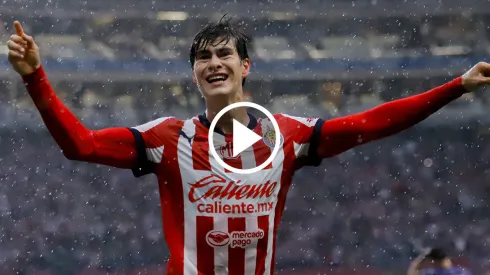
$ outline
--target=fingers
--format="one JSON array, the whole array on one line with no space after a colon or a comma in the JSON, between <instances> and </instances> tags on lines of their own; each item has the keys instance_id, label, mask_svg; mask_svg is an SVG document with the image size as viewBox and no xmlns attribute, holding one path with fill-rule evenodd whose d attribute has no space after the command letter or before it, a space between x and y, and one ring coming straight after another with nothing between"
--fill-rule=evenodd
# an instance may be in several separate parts
<instances>
[{"instance_id":1,"label":"fingers","mask_svg":"<svg viewBox=\"0 0 490 275\"><path fill-rule=\"evenodd\" d=\"M23 38L17 35L13 35L10 37L10 41L12 41L18 44L23 46L27 46L28 44L28 42Z\"/></svg>"},{"instance_id":2,"label":"fingers","mask_svg":"<svg viewBox=\"0 0 490 275\"><path fill-rule=\"evenodd\" d=\"M490 83L490 77L481 77L483 78L479 79L479 82L483 84L489 85Z\"/></svg>"},{"instance_id":3,"label":"fingers","mask_svg":"<svg viewBox=\"0 0 490 275\"><path fill-rule=\"evenodd\" d=\"M14 59L23 59L24 57L24 55L23 54L18 52L19 51L9 50L8 54L9 60Z\"/></svg>"},{"instance_id":4,"label":"fingers","mask_svg":"<svg viewBox=\"0 0 490 275\"><path fill-rule=\"evenodd\" d=\"M22 37L24 35L24 31L19 21L14 21L14 27L18 36Z\"/></svg>"},{"instance_id":5,"label":"fingers","mask_svg":"<svg viewBox=\"0 0 490 275\"><path fill-rule=\"evenodd\" d=\"M32 37L26 34L25 33L22 26L19 21L14 21L14 27L16 31L16 35L11 36L14 37L18 37L22 39L26 45L30 47L34 45L34 41ZM16 42L16 43L20 43L20 41L18 41L12 40Z\"/></svg>"},{"instance_id":6,"label":"fingers","mask_svg":"<svg viewBox=\"0 0 490 275\"><path fill-rule=\"evenodd\" d=\"M21 45L11 40L10 39L7 43L8 48L10 51L14 51L20 53L20 54L24 54L25 52L25 48Z\"/></svg>"},{"instance_id":7,"label":"fingers","mask_svg":"<svg viewBox=\"0 0 490 275\"><path fill-rule=\"evenodd\" d=\"M485 62L480 62L476 65L478 66L478 71L484 75L485 76L490 76L490 64Z\"/></svg>"},{"instance_id":8,"label":"fingers","mask_svg":"<svg viewBox=\"0 0 490 275\"><path fill-rule=\"evenodd\" d=\"M27 35L24 33L22 37L27 43L28 48L29 47L32 47L34 44L34 38L33 40L32 36Z\"/></svg>"}]
</instances>

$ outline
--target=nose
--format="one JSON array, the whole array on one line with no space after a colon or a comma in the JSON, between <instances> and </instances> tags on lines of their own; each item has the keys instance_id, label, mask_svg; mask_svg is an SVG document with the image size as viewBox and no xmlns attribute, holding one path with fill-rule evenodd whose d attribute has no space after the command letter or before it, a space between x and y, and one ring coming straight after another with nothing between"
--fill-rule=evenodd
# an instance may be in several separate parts
<instances>
[{"instance_id":1,"label":"nose","mask_svg":"<svg viewBox=\"0 0 490 275\"><path fill-rule=\"evenodd\" d=\"M220 58L216 56L218 55L213 54L208 64L209 64L208 68L213 71L223 68L222 67L221 61Z\"/></svg>"}]
</instances>

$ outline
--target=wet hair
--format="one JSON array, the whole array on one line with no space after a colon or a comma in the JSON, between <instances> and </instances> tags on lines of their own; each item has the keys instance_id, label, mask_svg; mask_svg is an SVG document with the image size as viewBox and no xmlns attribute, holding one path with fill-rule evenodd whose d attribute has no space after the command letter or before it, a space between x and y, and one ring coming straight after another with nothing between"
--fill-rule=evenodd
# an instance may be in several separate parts
<instances>
[{"instance_id":1,"label":"wet hair","mask_svg":"<svg viewBox=\"0 0 490 275\"><path fill-rule=\"evenodd\" d=\"M426 257L427 259L432 260L436 262L440 262L447 258L448 257L445 251L441 248L433 248L430 252Z\"/></svg>"},{"instance_id":2,"label":"wet hair","mask_svg":"<svg viewBox=\"0 0 490 275\"><path fill-rule=\"evenodd\" d=\"M209 45L217 45L221 43L227 43L233 40L237 51L241 61L249 57L247 48L250 38L240 31L237 26L231 22L232 18L225 15L217 22L213 22L208 24L199 31L194 37L190 51L189 57L192 69L193 68L198 50L205 48ZM244 84L245 78L242 83L242 85Z\"/></svg>"}]
</instances>

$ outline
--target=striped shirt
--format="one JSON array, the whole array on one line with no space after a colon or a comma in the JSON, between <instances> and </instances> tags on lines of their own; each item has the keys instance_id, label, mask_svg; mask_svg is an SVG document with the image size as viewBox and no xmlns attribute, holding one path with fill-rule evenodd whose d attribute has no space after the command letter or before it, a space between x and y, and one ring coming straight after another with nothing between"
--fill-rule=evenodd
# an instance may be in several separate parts
<instances>
[{"instance_id":1,"label":"striped shirt","mask_svg":"<svg viewBox=\"0 0 490 275\"><path fill-rule=\"evenodd\" d=\"M231 172L220 166L209 151L208 135L210 123L204 114L185 121L171 117L163 118L132 128L138 146L138 155L143 155L138 169L134 169L133 173L137 176L153 172L158 178L161 199L164 234L171 254L167 267L167 274L228 274L232 275L255 274L273 274L276 234L294 172L304 165L318 165L320 160L315 153L323 121L319 119L302 118L279 114L274 116L280 128L281 140L279 153L267 167L255 173L249 174L238 174ZM248 128L264 138L233 158L232 149L232 135L214 132L214 141L215 150L223 161L233 167L241 169L253 168L261 164L271 155L275 142L275 131L269 119L258 119L251 116Z\"/></svg>"}]
</instances>

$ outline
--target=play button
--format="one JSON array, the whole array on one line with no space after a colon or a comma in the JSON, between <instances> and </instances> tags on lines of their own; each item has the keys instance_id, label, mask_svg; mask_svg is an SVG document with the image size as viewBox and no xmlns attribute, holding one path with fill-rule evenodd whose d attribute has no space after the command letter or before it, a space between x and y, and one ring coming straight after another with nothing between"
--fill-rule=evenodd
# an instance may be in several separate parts
<instances>
[{"instance_id":1,"label":"play button","mask_svg":"<svg viewBox=\"0 0 490 275\"><path fill-rule=\"evenodd\" d=\"M254 144L258 141L262 139L262 137L258 135L234 119L233 120L233 157L237 156L246 149Z\"/></svg>"},{"instance_id":2,"label":"play button","mask_svg":"<svg viewBox=\"0 0 490 275\"><path fill-rule=\"evenodd\" d=\"M211 154L218 163L229 171L240 174L251 174L259 171L267 167L274 159L278 153L281 146L281 136L278 124L273 115L263 107L257 104L249 102L239 102L227 106L218 113L211 123L208 135L209 149ZM269 157L261 164L256 167L247 169L238 169L228 164L221 158L217 154L214 142L215 127L220 118L229 111L238 107L248 107L256 109L265 114L273 127L274 133L280 133L278 134L273 134L273 142L267 135L268 144L274 144L273 149ZM233 120L233 129L232 152L231 156L236 157L253 145L259 141L265 138L259 135L236 120ZM229 147L227 145L224 149L225 152L228 152Z\"/></svg>"}]
</instances>

